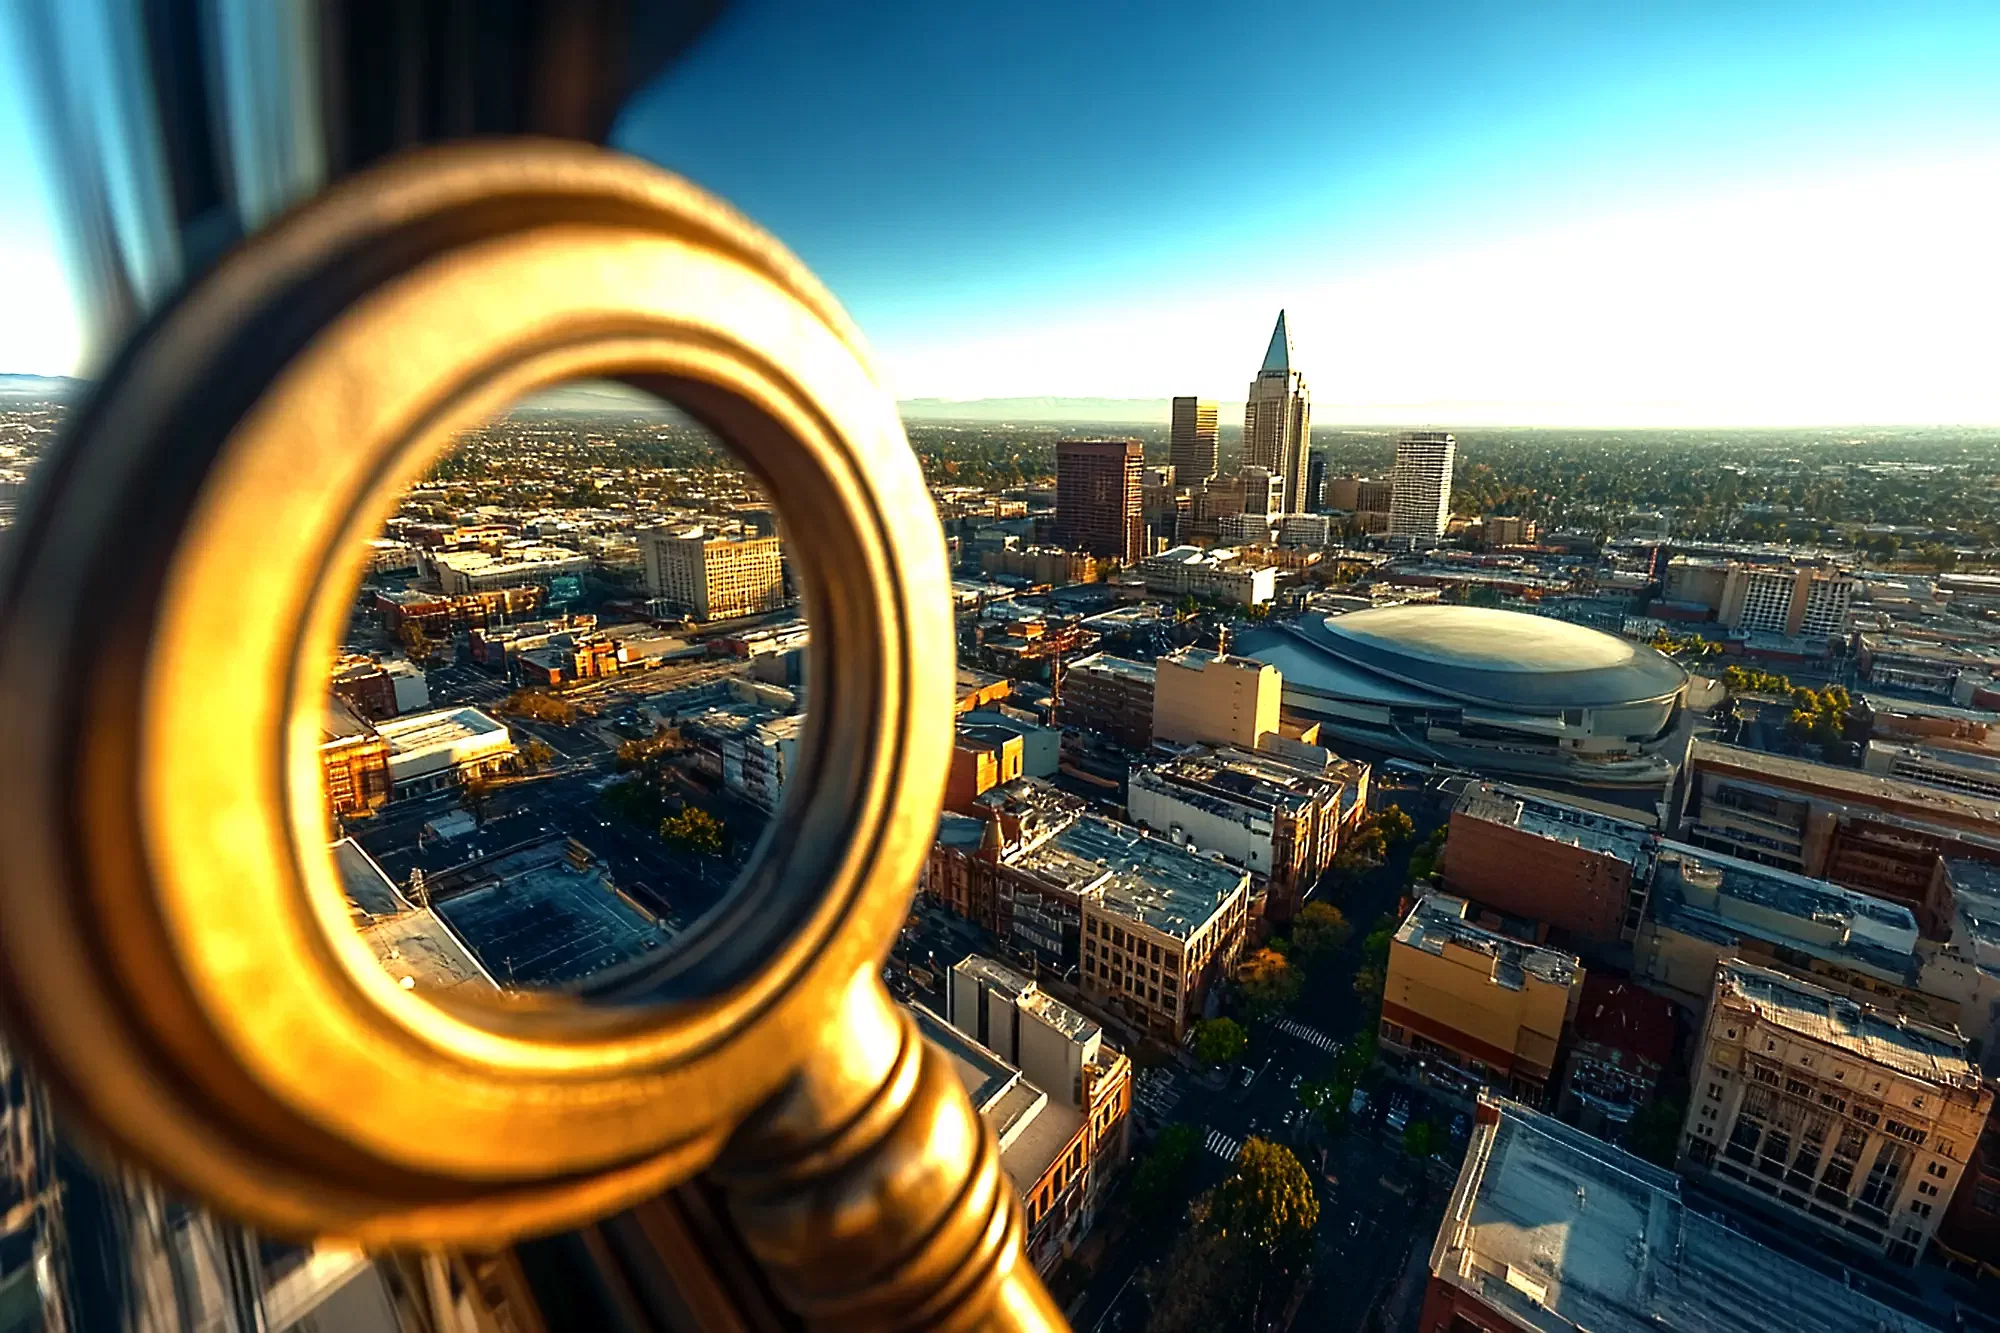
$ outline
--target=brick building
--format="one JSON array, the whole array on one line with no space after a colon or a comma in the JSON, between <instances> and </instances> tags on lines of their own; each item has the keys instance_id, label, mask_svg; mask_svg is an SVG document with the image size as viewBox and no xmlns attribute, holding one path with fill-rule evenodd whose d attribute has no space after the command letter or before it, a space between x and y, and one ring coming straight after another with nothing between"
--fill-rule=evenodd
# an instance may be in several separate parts
<instances>
[{"instance_id":1,"label":"brick building","mask_svg":"<svg viewBox=\"0 0 2000 1333\"><path fill-rule=\"evenodd\" d=\"M1650 871L1650 831L1640 824L1484 784L1470 784L1453 807L1441 865L1444 883L1451 891L1507 915L1530 918L1549 926L1555 939L1571 947L1609 946L1634 939L1643 915L1645 889Z\"/></svg>"},{"instance_id":2,"label":"brick building","mask_svg":"<svg viewBox=\"0 0 2000 1333\"><path fill-rule=\"evenodd\" d=\"M1152 744L1155 701L1155 670L1153 665L1099 653L1072 662L1062 675L1058 721L1065 727L1097 733L1131 749L1145 749Z\"/></svg>"},{"instance_id":3,"label":"brick building","mask_svg":"<svg viewBox=\"0 0 2000 1333\"><path fill-rule=\"evenodd\" d=\"M1625 1123L1652 1101L1677 1044L1676 1006L1670 999L1603 973L1592 973L1586 977L1572 1026L1559 1107L1565 1118L1595 1132Z\"/></svg>"}]
</instances>

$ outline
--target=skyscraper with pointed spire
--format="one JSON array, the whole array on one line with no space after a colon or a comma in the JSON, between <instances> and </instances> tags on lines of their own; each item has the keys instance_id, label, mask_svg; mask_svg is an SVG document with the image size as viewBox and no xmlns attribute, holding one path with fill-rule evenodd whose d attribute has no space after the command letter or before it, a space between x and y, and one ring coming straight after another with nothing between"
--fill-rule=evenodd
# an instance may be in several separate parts
<instances>
[{"instance_id":1,"label":"skyscraper with pointed spire","mask_svg":"<svg viewBox=\"0 0 2000 1333\"><path fill-rule=\"evenodd\" d=\"M1285 512L1300 512L1305 499L1309 446L1309 394L1303 375L1293 367L1293 351L1284 311L1280 311L1263 363L1248 389L1243 428L1242 465L1265 467L1283 478Z\"/></svg>"}]
</instances>

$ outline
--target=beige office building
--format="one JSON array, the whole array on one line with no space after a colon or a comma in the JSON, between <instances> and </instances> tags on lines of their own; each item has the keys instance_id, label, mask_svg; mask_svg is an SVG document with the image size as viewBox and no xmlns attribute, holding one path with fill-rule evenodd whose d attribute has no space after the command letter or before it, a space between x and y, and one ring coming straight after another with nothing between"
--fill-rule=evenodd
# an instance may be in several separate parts
<instances>
[{"instance_id":1,"label":"beige office building","mask_svg":"<svg viewBox=\"0 0 2000 1333\"><path fill-rule=\"evenodd\" d=\"M1186 649L1155 661L1153 738L1161 741L1231 745L1255 752L1260 738L1278 731L1282 676L1275 667L1252 658L1223 655L1197 649Z\"/></svg>"},{"instance_id":2,"label":"beige office building","mask_svg":"<svg viewBox=\"0 0 2000 1333\"><path fill-rule=\"evenodd\" d=\"M709 535L703 527L653 528L639 533L649 594L682 610L699 622L776 611L785 601L780 538L774 537L730 537Z\"/></svg>"},{"instance_id":3,"label":"beige office building","mask_svg":"<svg viewBox=\"0 0 2000 1333\"><path fill-rule=\"evenodd\" d=\"M1280 312L1261 368L1248 388L1244 414L1242 467L1264 468L1282 479L1282 499L1288 513L1297 511L1306 492L1306 475L1309 459L1310 398L1304 376L1292 366L1293 353L1284 311Z\"/></svg>"},{"instance_id":4,"label":"beige office building","mask_svg":"<svg viewBox=\"0 0 2000 1333\"><path fill-rule=\"evenodd\" d=\"M1718 966L1681 1144L1681 1170L1726 1186L1765 1208L1781 1211L1825 1235L1898 1263L1913 1264L1922 1256L1973 1154L1994 1099L1959 1032L1918 1022L1894 1007L1874 1007L1786 974L1731 959Z\"/></svg>"},{"instance_id":5,"label":"beige office building","mask_svg":"<svg viewBox=\"0 0 2000 1333\"><path fill-rule=\"evenodd\" d=\"M1216 403L1189 397L1177 397L1172 400L1170 451L1174 485L1185 487L1198 485L1216 476L1219 468L1218 411Z\"/></svg>"}]
</instances>

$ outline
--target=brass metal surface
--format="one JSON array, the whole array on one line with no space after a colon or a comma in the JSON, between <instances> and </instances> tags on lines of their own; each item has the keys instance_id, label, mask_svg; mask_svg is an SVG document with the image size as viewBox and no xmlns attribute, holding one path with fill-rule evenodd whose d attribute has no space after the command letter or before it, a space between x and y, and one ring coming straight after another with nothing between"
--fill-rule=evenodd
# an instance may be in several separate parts
<instances>
[{"instance_id":1,"label":"brass metal surface","mask_svg":"<svg viewBox=\"0 0 2000 1333\"><path fill-rule=\"evenodd\" d=\"M949 568L922 477L858 336L826 293L774 241L690 185L621 156L571 144L516 142L425 151L348 180L248 241L153 319L125 348L41 471L0 585L0 1009L72 1110L115 1149L260 1227L375 1244L490 1244L587 1222L715 1165L743 1240L809 1322L834 1327L1059 1326L1038 1280L1019 1258L1020 1209L965 1093L884 994L878 977L934 831L949 755L954 680ZM317 747L329 668L369 535L451 436L539 386L609 376L655 390L717 431L759 477L785 516L810 619L814 703L773 832L737 892L657 963L602 980L587 1003L444 1004L395 986L353 932L324 842Z\"/></svg>"}]
</instances>

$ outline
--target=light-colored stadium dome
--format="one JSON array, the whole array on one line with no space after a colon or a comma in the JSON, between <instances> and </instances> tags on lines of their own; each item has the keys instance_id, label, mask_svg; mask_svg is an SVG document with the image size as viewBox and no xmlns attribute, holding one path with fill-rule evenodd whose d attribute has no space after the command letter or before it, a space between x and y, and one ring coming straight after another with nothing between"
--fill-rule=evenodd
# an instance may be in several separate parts
<instances>
[{"instance_id":1,"label":"light-colored stadium dome","mask_svg":"<svg viewBox=\"0 0 2000 1333\"><path fill-rule=\"evenodd\" d=\"M1411 603L1249 630L1237 640L1236 652L1271 663L1283 674L1286 707L1319 720L1332 738L1406 757L1500 772L1521 772L1608 782L1659 781L1667 767L1653 745L1673 729L1689 676L1679 665L1652 648L1594 629L1514 611Z\"/></svg>"}]
</instances>

